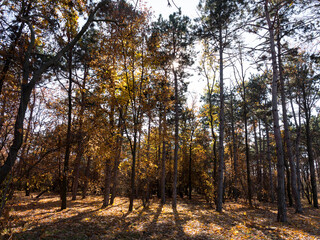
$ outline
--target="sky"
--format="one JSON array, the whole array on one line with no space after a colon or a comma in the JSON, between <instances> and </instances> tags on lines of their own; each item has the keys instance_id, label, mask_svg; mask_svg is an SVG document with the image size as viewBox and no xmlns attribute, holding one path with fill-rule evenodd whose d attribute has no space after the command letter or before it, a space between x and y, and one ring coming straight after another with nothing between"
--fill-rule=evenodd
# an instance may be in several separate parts
<instances>
[{"instance_id":1,"label":"sky","mask_svg":"<svg viewBox=\"0 0 320 240\"><path fill-rule=\"evenodd\" d=\"M150 7L155 16L155 21L158 17L160 13L163 17L163 18L167 19L170 14L179 10L176 7L181 8L182 15L186 15L191 19L198 17L197 6L200 0L174 0L175 6L172 2L172 0L170 0L171 7L168 6L168 0L144 0L149 8ZM198 108L200 104L200 97L204 91L205 83L203 79L201 79L196 70L197 63L195 63L192 69L188 71L193 75L186 80L189 82L187 97L188 97L188 105L191 106L193 101L196 101ZM200 48L198 45L196 49Z\"/></svg>"},{"instance_id":2,"label":"sky","mask_svg":"<svg viewBox=\"0 0 320 240\"><path fill-rule=\"evenodd\" d=\"M145 0L148 6L150 6L155 13L156 17L157 15L161 14L166 18L172 13L178 10L177 9L172 3L172 0L170 0L171 4L171 7L168 6L168 1L166 0ZM175 5L179 8L181 8L182 14L185 15L189 16L190 18L194 18L198 16L197 13L197 9L198 1L196 0L174 0Z\"/></svg>"}]
</instances>

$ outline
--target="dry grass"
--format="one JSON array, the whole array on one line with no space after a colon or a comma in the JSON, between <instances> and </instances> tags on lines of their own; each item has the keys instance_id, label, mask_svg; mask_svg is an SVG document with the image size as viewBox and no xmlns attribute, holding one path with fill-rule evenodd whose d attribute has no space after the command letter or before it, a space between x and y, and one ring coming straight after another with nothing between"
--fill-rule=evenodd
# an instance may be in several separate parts
<instances>
[{"instance_id":1,"label":"dry grass","mask_svg":"<svg viewBox=\"0 0 320 240\"><path fill-rule=\"evenodd\" d=\"M1 230L2 239L128 239L247 239L320 239L320 210L308 206L304 208L304 214L294 214L294 210L289 207L288 212L289 223L284 224L276 222L276 205L263 204L250 208L244 203L225 203L223 213L218 213L213 210L199 197L192 200L179 199L178 209L173 210L170 204L161 205L158 200L154 200L148 208L143 208L137 199L132 213L128 212L128 198L117 198L114 205L101 209L102 197L96 196L91 196L84 200L68 201L68 209L60 212L60 201L58 196L52 195L43 196L40 200L35 200L28 197L24 197L22 193L17 193L12 201L8 227Z\"/></svg>"}]
</instances>

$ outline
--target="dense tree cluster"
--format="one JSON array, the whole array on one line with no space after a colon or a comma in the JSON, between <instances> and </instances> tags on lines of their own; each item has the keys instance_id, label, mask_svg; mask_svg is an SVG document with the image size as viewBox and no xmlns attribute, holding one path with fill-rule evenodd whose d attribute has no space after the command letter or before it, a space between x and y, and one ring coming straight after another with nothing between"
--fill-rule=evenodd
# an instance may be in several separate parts
<instances>
[{"instance_id":1,"label":"dense tree cluster","mask_svg":"<svg viewBox=\"0 0 320 240\"><path fill-rule=\"evenodd\" d=\"M73 201L81 194L84 199L88 193L104 195L103 208L113 203L116 196L128 196L130 200L129 212L133 210L133 200L140 197L145 206L153 196L159 197L164 205L167 198L172 198L172 207L176 207L179 198L200 194L220 212L226 199L246 198L251 206L254 200L278 202L278 221L287 222L286 205L295 207L296 212L303 212L301 198L305 198L318 209L318 191L320 183L320 115L316 104L319 98L319 46L316 40L320 32L318 20L320 5L317 1L225 0L201 0L198 7L200 18L192 20L178 11L165 19L161 16L155 21L142 3L134 5L124 0L102 0L97 3L85 0L33 0L9 1L0 1L0 142L1 146L0 169L1 212L14 190L24 190L27 196L32 192L39 192L38 197L49 191L59 193L61 197L61 209L67 208L67 193L71 192ZM198 107L187 103L187 80L191 73L189 69L196 61L195 45L201 46L197 72L207 84Z\"/></svg>"}]
</instances>

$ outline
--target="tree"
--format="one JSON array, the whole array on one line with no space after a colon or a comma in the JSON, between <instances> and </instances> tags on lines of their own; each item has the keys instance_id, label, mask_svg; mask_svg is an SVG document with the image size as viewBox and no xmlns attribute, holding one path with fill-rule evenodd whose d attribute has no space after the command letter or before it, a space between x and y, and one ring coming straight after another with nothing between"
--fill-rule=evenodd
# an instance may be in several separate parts
<instances>
[{"instance_id":1,"label":"tree","mask_svg":"<svg viewBox=\"0 0 320 240\"><path fill-rule=\"evenodd\" d=\"M210 127L213 144L212 143L213 165L213 178L216 184L217 170L217 137L215 132L215 128L218 124L217 123L217 118L218 108L216 102L217 95L216 88L217 88L216 81L216 77L217 67L215 66L216 58L211 54L210 50L210 46L207 40L203 40L203 50L202 59L200 60L200 64L199 71L204 77L206 81L206 95L202 97L205 102L209 106L205 106L206 112L205 114L208 115L208 122Z\"/></svg>"},{"instance_id":2,"label":"tree","mask_svg":"<svg viewBox=\"0 0 320 240\"><path fill-rule=\"evenodd\" d=\"M239 55L238 62L239 60L240 69L238 69L235 65L233 66L234 72L234 78L235 78L240 89L243 107L243 118L244 122L245 138L245 149L246 161L247 179L248 197L249 205L252 206L252 186L250 164L250 151L249 147L248 130L248 120L249 116L248 101L247 91L248 85L245 81L246 75L245 77L246 72L244 68L242 48L242 44L239 44Z\"/></svg>"},{"instance_id":3,"label":"tree","mask_svg":"<svg viewBox=\"0 0 320 240\"><path fill-rule=\"evenodd\" d=\"M169 16L169 20L165 20L160 17L157 24L158 26L158 32L162 33L161 38L161 44L163 49L167 49L164 52L168 58L167 63L171 67L172 75L174 83L174 98L175 104L174 110L175 114L174 121L174 132L175 136L174 145L174 164L173 187L173 199L172 204L173 208L176 208L177 202L177 190L178 168L178 160L179 138L179 132L180 104L179 88L178 81L182 81L187 76L184 70L186 66L189 66L193 63L192 58L191 46L193 41L190 35L189 24L190 21L188 17L181 16L181 12L177 12L179 13L174 13Z\"/></svg>"},{"instance_id":4,"label":"tree","mask_svg":"<svg viewBox=\"0 0 320 240\"><path fill-rule=\"evenodd\" d=\"M310 169L311 184L313 200L313 204L315 208L319 207L318 203L317 188L315 168L314 162L310 124L311 118L312 109L319 97L317 93L319 90L318 84L319 78L319 74L316 74L314 69L317 64L313 62L309 56L305 56L297 56L297 59L293 58L291 69L288 73L290 77L293 84L294 88L296 88L297 99L299 99L300 106L304 113L305 117L306 144L308 156L308 161Z\"/></svg>"},{"instance_id":5,"label":"tree","mask_svg":"<svg viewBox=\"0 0 320 240\"><path fill-rule=\"evenodd\" d=\"M224 77L223 73L224 65L224 52L230 43L231 37L232 28L232 24L239 12L239 8L242 1L216 1L209 0L205 1L200 1L199 6L202 12L201 20L203 25L199 35L203 38L207 38L212 39L217 42L217 48L219 51L219 67L220 79L219 83L220 89L220 99L219 122L219 165L218 172L217 203L216 210L221 213L222 209L223 194L224 156L224 126L225 122L224 109Z\"/></svg>"},{"instance_id":6,"label":"tree","mask_svg":"<svg viewBox=\"0 0 320 240\"><path fill-rule=\"evenodd\" d=\"M270 17L269 8L269 1L265 0L264 5L265 15L268 26L269 36L270 49L272 57L272 68L273 72L272 85L272 110L274 125L274 132L276 144L277 159L278 181L278 214L277 219L281 222L287 222L287 215L285 197L285 192L284 169L284 162L283 149L280 130L277 98L278 90L277 91L278 71L276 53L275 39L274 28Z\"/></svg>"},{"instance_id":7,"label":"tree","mask_svg":"<svg viewBox=\"0 0 320 240\"><path fill-rule=\"evenodd\" d=\"M30 31L30 41L24 58L23 73L23 78L21 88L21 94L18 113L16 117L14 131L14 138L4 165L1 166L0 171L0 184L4 181L6 177L9 173L14 165L16 161L18 152L21 146L23 138L23 123L32 90L35 86L41 79L42 75L53 65L66 53L76 44L86 31L94 20L94 16L99 9L109 1L107 0L101 0L90 13L86 22L81 29L69 43L67 44L54 55L47 60L42 62L37 68L31 71L30 67L32 54L31 54L35 46L36 39L35 34L36 34L30 21L26 21ZM31 79L29 76L32 74Z\"/></svg>"}]
</instances>

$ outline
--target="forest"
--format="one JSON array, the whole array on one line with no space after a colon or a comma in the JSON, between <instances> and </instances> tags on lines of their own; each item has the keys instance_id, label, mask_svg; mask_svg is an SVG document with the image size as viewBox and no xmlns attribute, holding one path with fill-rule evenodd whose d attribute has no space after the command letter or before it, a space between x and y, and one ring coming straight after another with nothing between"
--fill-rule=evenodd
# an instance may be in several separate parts
<instances>
[{"instance_id":1,"label":"forest","mask_svg":"<svg viewBox=\"0 0 320 240\"><path fill-rule=\"evenodd\" d=\"M315 0L199 0L197 7L198 17L193 19L184 15L177 1L163 0L171 13L168 18L155 15L143 0L0 0L0 236L4 239L282 239L320 239L320 212L319 208L320 170L320 2ZM199 90L190 89L191 81L201 81L204 88ZM192 90L198 91L196 98L189 97Z\"/></svg>"}]
</instances>

